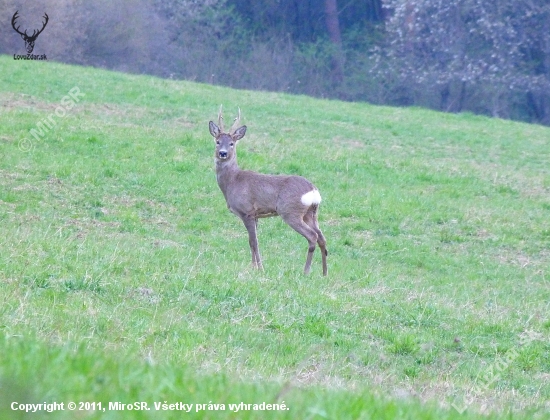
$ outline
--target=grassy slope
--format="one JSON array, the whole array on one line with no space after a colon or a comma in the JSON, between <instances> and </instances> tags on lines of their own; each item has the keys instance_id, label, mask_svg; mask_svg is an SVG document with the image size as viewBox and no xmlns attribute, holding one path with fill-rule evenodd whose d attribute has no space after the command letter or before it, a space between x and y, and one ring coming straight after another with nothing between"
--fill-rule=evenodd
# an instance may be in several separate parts
<instances>
[{"instance_id":1,"label":"grassy slope","mask_svg":"<svg viewBox=\"0 0 550 420\"><path fill-rule=\"evenodd\" d=\"M550 132L548 128L468 115L441 114L419 109L396 109L266 93L251 92L47 63L18 62L0 57L0 335L0 388L11 390L5 400L86 401L250 402L284 400L291 411L267 413L278 418L477 418L479 412L493 412L496 419L511 411L514 418L547 417L550 410L550 280ZM307 242L276 218L260 221L259 237L265 272L251 271L246 232L240 221L228 212L213 173L213 144L206 125L223 102L227 120L239 105L249 132L239 146L240 167L271 173L295 173L309 177L323 194L319 221L329 243L329 278L322 278L318 252L309 277L301 275ZM28 134L31 128L51 114L74 85L86 95L39 143ZM492 385L483 388L483 379L506 356L510 360ZM474 401L463 417L448 405L465 398ZM536 340L522 345L521 333L536 333ZM32 152L21 151L22 139L32 140Z\"/></svg>"}]
</instances>

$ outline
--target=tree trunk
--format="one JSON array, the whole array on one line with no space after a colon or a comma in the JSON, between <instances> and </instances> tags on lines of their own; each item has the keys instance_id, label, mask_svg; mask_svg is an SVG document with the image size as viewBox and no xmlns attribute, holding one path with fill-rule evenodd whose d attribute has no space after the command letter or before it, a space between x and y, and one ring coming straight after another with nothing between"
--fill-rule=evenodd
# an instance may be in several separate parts
<instances>
[{"instance_id":1,"label":"tree trunk","mask_svg":"<svg viewBox=\"0 0 550 420\"><path fill-rule=\"evenodd\" d=\"M332 57L331 70L332 80L335 85L340 84L343 79L343 60L341 34L338 17L337 0L325 0L325 16L327 28L332 45L333 43L334 50Z\"/></svg>"}]
</instances>

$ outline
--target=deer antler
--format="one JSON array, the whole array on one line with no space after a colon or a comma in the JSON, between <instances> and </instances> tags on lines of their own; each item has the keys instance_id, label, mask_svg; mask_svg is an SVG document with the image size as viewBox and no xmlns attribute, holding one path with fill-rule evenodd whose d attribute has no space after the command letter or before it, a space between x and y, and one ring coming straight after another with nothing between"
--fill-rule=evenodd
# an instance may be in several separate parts
<instances>
[{"instance_id":1,"label":"deer antler","mask_svg":"<svg viewBox=\"0 0 550 420\"><path fill-rule=\"evenodd\" d=\"M221 133L225 132L224 131L223 120L222 109L222 105L220 105L218 116L218 125Z\"/></svg>"},{"instance_id":2,"label":"deer antler","mask_svg":"<svg viewBox=\"0 0 550 420\"><path fill-rule=\"evenodd\" d=\"M19 17L18 15L18 11L16 11L12 18L12 21L11 21L13 29L18 33L21 35L26 35L26 30L25 33L20 32L19 29L20 26L15 27L17 18Z\"/></svg>"},{"instance_id":3,"label":"deer antler","mask_svg":"<svg viewBox=\"0 0 550 420\"><path fill-rule=\"evenodd\" d=\"M29 40L35 40L38 36L45 28L49 20L47 13L45 13L43 17L45 20L43 23L43 27L39 30L33 30L33 33L30 37L27 33L27 29L23 32L19 31L20 25L16 27L16 21L19 17L18 15L18 11L16 11L12 18L12 26L15 31Z\"/></svg>"},{"instance_id":4,"label":"deer antler","mask_svg":"<svg viewBox=\"0 0 550 420\"><path fill-rule=\"evenodd\" d=\"M43 17L45 20L43 23L43 27L39 30L38 31L36 34L34 33L36 30L33 31L33 34L31 38L36 38L45 28L49 20L49 18L47 14L45 13Z\"/></svg>"},{"instance_id":5,"label":"deer antler","mask_svg":"<svg viewBox=\"0 0 550 420\"><path fill-rule=\"evenodd\" d=\"M233 125L232 125L230 130L230 134L233 134L236 129L237 129L240 122L241 116L241 112L239 107L238 110L238 114L236 118L234 120Z\"/></svg>"}]
</instances>

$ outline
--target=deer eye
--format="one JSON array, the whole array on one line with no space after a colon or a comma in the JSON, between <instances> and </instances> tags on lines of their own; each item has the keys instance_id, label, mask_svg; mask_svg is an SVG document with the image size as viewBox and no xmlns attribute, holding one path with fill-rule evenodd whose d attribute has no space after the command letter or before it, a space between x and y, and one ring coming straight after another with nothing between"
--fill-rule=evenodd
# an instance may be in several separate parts
<instances>
[{"instance_id":1,"label":"deer eye","mask_svg":"<svg viewBox=\"0 0 550 420\"><path fill-rule=\"evenodd\" d=\"M216 140L216 144L219 145L220 145L220 141L218 140Z\"/></svg>"},{"instance_id":2,"label":"deer eye","mask_svg":"<svg viewBox=\"0 0 550 420\"><path fill-rule=\"evenodd\" d=\"M230 146L233 147L234 145L233 141L232 143L231 141Z\"/></svg>"}]
</instances>

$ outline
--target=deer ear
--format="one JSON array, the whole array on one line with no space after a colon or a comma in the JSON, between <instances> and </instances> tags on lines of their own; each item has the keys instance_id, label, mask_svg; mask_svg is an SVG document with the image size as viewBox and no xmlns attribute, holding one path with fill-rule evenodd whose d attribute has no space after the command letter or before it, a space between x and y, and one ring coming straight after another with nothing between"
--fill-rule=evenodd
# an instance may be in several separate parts
<instances>
[{"instance_id":1,"label":"deer ear","mask_svg":"<svg viewBox=\"0 0 550 420\"><path fill-rule=\"evenodd\" d=\"M217 138L220 134L220 130L219 128L214 122L210 121L209 124L209 130L211 135L215 138Z\"/></svg>"},{"instance_id":2,"label":"deer ear","mask_svg":"<svg viewBox=\"0 0 550 420\"><path fill-rule=\"evenodd\" d=\"M232 136L232 137L235 141L239 140L244 137L246 132L247 128L246 126L242 126L236 130Z\"/></svg>"}]
</instances>

